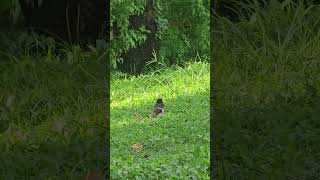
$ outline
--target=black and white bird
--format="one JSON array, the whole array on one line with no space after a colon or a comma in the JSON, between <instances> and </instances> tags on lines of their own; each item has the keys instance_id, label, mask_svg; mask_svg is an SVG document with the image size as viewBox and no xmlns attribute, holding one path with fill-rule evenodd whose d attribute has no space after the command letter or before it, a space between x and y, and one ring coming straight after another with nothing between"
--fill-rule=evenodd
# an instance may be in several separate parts
<instances>
[{"instance_id":1,"label":"black and white bird","mask_svg":"<svg viewBox=\"0 0 320 180\"><path fill-rule=\"evenodd\" d=\"M156 103L153 108L152 117L153 118L155 118L163 116L165 111L165 106L162 99L162 95L159 95Z\"/></svg>"}]
</instances>

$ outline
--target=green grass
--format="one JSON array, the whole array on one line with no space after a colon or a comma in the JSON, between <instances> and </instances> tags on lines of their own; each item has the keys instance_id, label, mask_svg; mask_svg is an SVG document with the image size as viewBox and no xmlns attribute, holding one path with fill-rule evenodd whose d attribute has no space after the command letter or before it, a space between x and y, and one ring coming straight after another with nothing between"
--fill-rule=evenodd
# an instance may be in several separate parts
<instances>
[{"instance_id":1,"label":"green grass","mask_svg":"<svg viewBox=\"0 0 320 180\"><path fill-rule=\"evenodd\" d=\"M106 90L104 77L106 73L103 65L95 62L72 64L56 61L47 61L42 58L30 58L25 57L13 59L10 61L3 61L0 65L0 93L0 179L80 179L87 171L97 170L105 174L107 168L106 159L106 104L105 98Z\"/></svg>"},{"instance_id":2,"label":"green grass","mask_svg":"<svg viewBox=\"0 0 320 180\"><path fill-rule=\"evenodd\" d=\"M320 164L318 151L320 138L319 124L320 70L319 56L320 46L319 16L319 6L305 7L301 4L286 0L283 4L274 1L264 9L253 4L242 6L254 14L248 20L243 19L238 23L233 23L219 17L213 19L215 26L211 35L214 39L212 49L213 53L212 62L215 70L213 74L215 96L213 104L215 108L213 116L216 141L212 142L216 151L214 155L214 171L216 179L315 179L319 176Z\"/></svg>"},{"instance_id":3,"label":"green grass","mask_svg":"<svg viewBox=\"0 0 320 180\"><path fill-rule=\"evenodd\" d=\"M78 179L86 173L95 170L99 171L103 174L107 173L106 128L106 105L105 68L101 64L94 62L71 64L54 60L49 61L38 58L26 57L3 62L0 66L1 78L0 93L0 152L0 179L74 179ZM177 178L196 177L200 179L208 179L209 149L209 65L203 62L188 64L184 67L174 67L137 77L123 77L119 72L113 76L111 84L111 153L112 159L111 163L112 175L113 179L130 179L134 177L157 178ZM154 123L148 117L159 93L162 93L167 107L166 115ZM134 151L131 146L139 143L145 144L143 150L139 152ZM138 122L135 115L142 115L142 120Z\"/></svg>"},{"instance_id":4,"label":"green grass","mask_svg":"<svg viewBox=\"0 0 320 180\"><path fill-rule=\"evenodd\" d=\"M175 67L166 69L137 77L122 77L118 75L113 75L111 83L111 173L112 179L190 179L209 179L208 169L209 165L209 81L209 64L202 62L188 64L184 67ZM158 94L162 94L164 102L166 106L166 112L163 118L152 121L149 116L156 101ZM137 151L131 146L134 144L144 144L142 151Z\"/></svg>"}]
</instances>

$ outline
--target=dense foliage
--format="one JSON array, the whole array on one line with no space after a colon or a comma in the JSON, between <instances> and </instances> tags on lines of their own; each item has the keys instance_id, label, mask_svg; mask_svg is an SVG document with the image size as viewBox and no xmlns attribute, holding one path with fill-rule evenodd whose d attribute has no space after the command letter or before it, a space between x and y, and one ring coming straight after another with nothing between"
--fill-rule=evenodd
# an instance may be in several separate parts
<instances>
[{"instance_id":1,"label":"dense foliage","mask_svg":"<svg viewBox=\"0 0 320 180\"><path fill-rule=\"evenodd\" d=\"M111 34L112 43L111 56L111 62L113 67L116 68L116 64L121 60L120 55L125 52L126 52L131 48L135 47L139 44L145 41L145 34L147 31L143 26L136 30L130 28L129 20L129 16L135 14L142 14L144 10L145 1L143 0L130 1L130 0L125 1L113 0L111 3L111 23L110 21L112 31ZM114 31L118 31L118 37L113 37Z\"/></svg>"},{"instance_id":2,"label":"dense foliage","mask_svg":"<svg viewBox=\"0 0 320 180\"><path fill-rule=\"evenodd\" d=\"M214 68L213 75L215 98L213 104L215 110L213 114L215 139L213 146L215 150L214 159L214 171L216 179L228 179L236 177L240 179L313 179L318 177L320 167L319 158L314 156L319 148L319 120L320 72L319 54L320 36L319 5L308 5L299 2L287 0L282 2L276 1L270 1L263 9L260 3L243 3L242 8L252 15L248 18L241 18L239 22L235 23L218 16L213 18L214 28L212 32L213 42L211 47L213 52L212 61Z\"/></svg>"},{"instance_id":3,"label":"dense foliage","mask_svg":"<svg viewBox=\"0 0 320 180\"><path fill-rule=\"evenodd\" d=\"M156 34L160 42L160 47L159 52L155 52L153 59L148 59L149 63L145 62L145 64L149 64L153 62L157 64L168 65L175 64L197 56L204 56L209 54L209 0L191 1L168 1L156 0L154 4L156 6L155 11L148 14L148 17L156 19L158 30ZM121 59L121 54L126 52L131 48L137 47L146 40L146 34L151 32L142 25L138 28L133 28L130 24L129 20L130 16L144 13L146 1L144 0L138 0L132 1L126 0L122 1L114 0L111 3L111 13L112 41L111 59L114 68L118 62L125 61L125 59Z\"/></svg>"}]
</instances>

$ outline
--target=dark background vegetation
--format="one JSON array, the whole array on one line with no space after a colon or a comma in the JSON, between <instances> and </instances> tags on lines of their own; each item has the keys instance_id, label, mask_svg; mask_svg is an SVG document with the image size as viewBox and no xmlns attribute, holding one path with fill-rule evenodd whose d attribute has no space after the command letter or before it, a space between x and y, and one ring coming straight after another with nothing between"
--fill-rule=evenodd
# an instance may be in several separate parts
<instances>
[{"instance_id":1,"label":"dark background vegetation","mask_svg":"<svg viewBox=\"0 0 320 180\"><path fill-rule=\"evenodd\" d=\"M111 35L112 39L111 56L112 69L118 68L124 72L132 74L139 74L155 68L163 67L167 67L174 64L182 64L182 62L189 61L198 57L209 55L209 0L191 1L193 0L181 1L147 0L146 1L124 1L120 3L117 1L111 1Z\"/></svg>"},{"instance_id":2,"label":"dark background vegetation","mask_svg":"<svg viewBox=\"0 0 320 180\"><path fill-rule=\"evenodd\" d=\"M0 155L0 179L87 179L84 177L103 176L108 177L108 127L106 121L107 117L109 84L106 50L109 39L108 34L108 24L109 5L107 1L92 1L62 0L54 1L46 0L42 1L32 0L5 0L0 2Z\"/></svg>"},{"instance_id":3,"label":"dark background vegetation","mask_svg":"<svg viewBox=\"0 0 320 180\"><path fill-rule=\"evenodd\" d=\"M202 56L208 56L209 52L209 0L193 1L173 1L151 0L123 1L110 1L111 9L110 23L105 18L109 18L106 8L107 1L97 0L90 1L80 0L68 0L70 1L59 0L55 1L39 0L28 1L24 0L4 0L1 7L2 24L10 25L5 30L11 29L35 32L42 35L46 35L61 43L74 43L81 44L83 49L88 49L88 43L98 48L106 50L109 45L109 34L106 30L110 24L111 28L110 36L112 43L110 50L112 69L117 69L130 74L138 74L146 71L155 68L177 64Z\"/></svg>"},{"instance_id":4,"label":"dark background vegetation","mask_svg":"<svg viewBox=\"0 0 320 180\"><path fill-rule=\"evenodd\" d=\"M220 16L225 17L231 21L234 22L238 22L243 18L250 18L251 14L243 5L243 4L247 4L247 5L255 3L260 4L258 5L262 8L266 8L270 3L285 3L283 2L297 3L301 2L306 5L311 4L319 4L320 2L319 0L294 0L290 1L282 0L275 0L277 1L271 0L258 0L254 1L250 0L213 0L212 3L212 7L214 10L214 14Z\"/></svg>"}]
</instances>

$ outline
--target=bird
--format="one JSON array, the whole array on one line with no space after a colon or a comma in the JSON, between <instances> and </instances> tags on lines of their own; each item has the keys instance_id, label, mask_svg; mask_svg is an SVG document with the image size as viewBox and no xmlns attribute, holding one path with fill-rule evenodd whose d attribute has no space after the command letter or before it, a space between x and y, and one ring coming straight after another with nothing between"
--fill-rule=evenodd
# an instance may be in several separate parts
<instances>
[{"instance_id":1,"label":"bird","mask_svg":"<svg viewBox=\"0 0 320 180\"><path fill-rule=\"evenodd\" d=\"M165 106L162 99L162 95L159 95L157 99L157 101L153 108L152 117L153 118L155 118L163 116L165 111Z\"/></svg>"}]
</instances>

